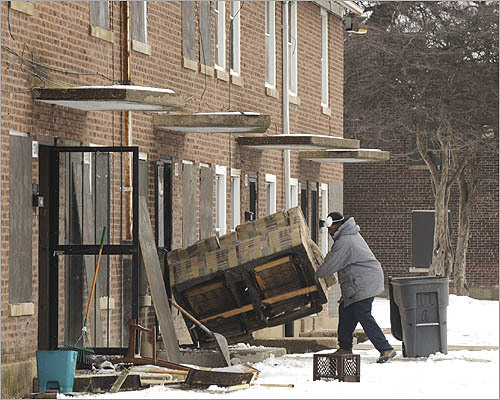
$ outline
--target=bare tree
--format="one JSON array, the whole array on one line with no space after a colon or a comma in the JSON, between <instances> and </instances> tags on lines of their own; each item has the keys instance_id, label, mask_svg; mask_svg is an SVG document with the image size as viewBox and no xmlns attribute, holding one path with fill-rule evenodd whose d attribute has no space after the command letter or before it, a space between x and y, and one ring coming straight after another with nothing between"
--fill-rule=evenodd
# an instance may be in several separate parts
<instances>
[{"instance_id":1,"label":"bare tree","mask_svg":"<svg viewBox=\"0 0 500 400\"><path fill-rule=\"evenodd\" d=\"M345 136L362 138L365 144L386 148L391 143L412 142L407 139L412 137L421 158L428 168L434 197L435 223L433 257L429 275L455 276L456 294L468 294L465 273L466 257L470 232L471 211L480 177L479 171L484 160L493 153L498 155L498 2L382 2L364 4L366 8L365 24L369 32L365 35L345 35L345 92ZM457 247L453 249L449 230L448 209L451 193L459 187L459 210ZM392 154L397 157L409 157L413 151Z\"/></svg>"}]
</instances>

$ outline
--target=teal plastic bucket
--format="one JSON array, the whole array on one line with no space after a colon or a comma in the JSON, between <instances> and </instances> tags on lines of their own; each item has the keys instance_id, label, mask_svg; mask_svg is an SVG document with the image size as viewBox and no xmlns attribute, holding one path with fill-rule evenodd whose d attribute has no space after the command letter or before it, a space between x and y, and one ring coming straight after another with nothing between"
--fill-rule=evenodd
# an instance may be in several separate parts
<instances>
[{"instance_id":1,"label":"teal plastic bucket","mask_svg":"<svg viewBox=\"0 0 500 400\"><path fill-rule=\"evenodd\" d=\"M62 393L67 392L72 392L74 383L75 371L78 352L74 351L58 350L40 350L36 352L37 363L38 383L40 393L45 393L49 390L57 390Z\"/></svg>"}]
</instances>

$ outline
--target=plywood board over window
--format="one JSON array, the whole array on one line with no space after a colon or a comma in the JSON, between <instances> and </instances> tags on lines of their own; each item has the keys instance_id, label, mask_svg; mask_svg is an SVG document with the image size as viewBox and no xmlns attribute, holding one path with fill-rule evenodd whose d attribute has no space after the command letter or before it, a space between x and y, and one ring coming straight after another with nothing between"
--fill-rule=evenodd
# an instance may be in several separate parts
<instances>
[{"instance_id":1,"label":"plywood board over window","mask_svg":"<svg viewBox=\"0 0 500 400\"><path fill-rule=\"evenodd\" d=\"M193 163L189 161L183 161L182 178L182 247L186 247L192 244L196 241L196 210L197 210L195 198L196 198L195 183L195 172Z\"/></svg>"},{"instance_id":2,"label":"plywood board over window","mask_svg":"<svg viewBox=\"0 0 500 400\"><path fill-rule=\"evenodd\" d=\"M89 2L90 18L90 34L101 39L111 42L113 41L113 34L110 30L109 2L110 1L104 0L96 0Z\"/></svg>"},{"instance_id":3,"label":"plywood board over window","mask_svg":"<svg viewBox=\"0 0 500 400\"><path fill-rule=\"evenodd\" d=\"M149 44L147 44L147 8L146 1L140 1L136 0L130 2L130 15L131 23L132 45L132 49L139 52L146 54L151 55L151 48Z\"/></svg>"},{"instance_id":4,"label":"plywood board over window","mask_svg":"<svg viewBox=\"0 0 500 400\"><path fill-rule=\"evenodd\" d=\"M196 33L195 10L196 3L192 1L182 2L182 36L183 62L184 67L195 70L197 69L196 44Z\"/></svg>"},{"instance_id":5,"label":"plywood board over window","mask_svg":"<svg viewBox=\"0 0 500 400\"><path fill-rule=\"evenodd\" d=\"M213 194L214 170L206 165L201 165L200 168L200 239L203 239L212 236L213 214Z\"/></svg>"},{"instance_id":6,"label":"plywood board over window","mask_svg":"<svg viewBox=\"0 0 500 400\"><path fill-rule=\"evenodd\" d=\"M208 75L213 76L214 74L212 55L211 48L211 2L207 1L200 1L200 54L201 72Z\"/></svg>"},{"instance_id":7,"label":"plywood board over window","mask_svg":"<svg viewBox=\"0 0 500 400\"><path fill-rule=\"evenodd\" d=\"M10 223L9 236L10 240L9 257L9 303L19 303L32 302L32 229L33 225L32 192L32 138L25 134L11 131L10 138L10 144L9 209Z\"/></svg>"}]
</instances>

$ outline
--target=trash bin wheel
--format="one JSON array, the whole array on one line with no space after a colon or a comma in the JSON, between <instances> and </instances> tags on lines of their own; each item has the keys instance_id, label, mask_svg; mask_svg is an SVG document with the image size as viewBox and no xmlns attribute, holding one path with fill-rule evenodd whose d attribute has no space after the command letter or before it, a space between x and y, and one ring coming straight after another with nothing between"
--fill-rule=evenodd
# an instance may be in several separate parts
<instances>
[{"instance_id":1,"label":"trash bin wheel","mask_svg":"<svg viewBox=\"0 0 500 400\"><path fill-rule=\"evenodd\" d=\"M407 355L404 342L402 342L402 349L403 357L407 357Z\"/></svg>"}]
</instances>

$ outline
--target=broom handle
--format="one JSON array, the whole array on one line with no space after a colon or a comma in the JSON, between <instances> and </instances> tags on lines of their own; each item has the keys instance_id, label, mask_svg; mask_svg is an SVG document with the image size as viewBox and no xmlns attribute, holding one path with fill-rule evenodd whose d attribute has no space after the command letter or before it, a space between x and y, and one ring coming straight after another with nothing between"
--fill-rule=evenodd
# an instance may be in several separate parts
<instances>
[{"instance_id":1,"label":"broom handle","mask_svg":"<svg viewBox=\"0 0 500 400\"><path fill-rule=\"evenodd\" d=\"M94 274L93 281L90 294L86 312L84 324L84 328L86 328L87 323L89 315L96 283L96 281L100 265L100 264L102 253L105 237L106 230L106 226L104 226L101 241L99 253L97 263L96 269Z\"/></svg>"}]
</instances>

